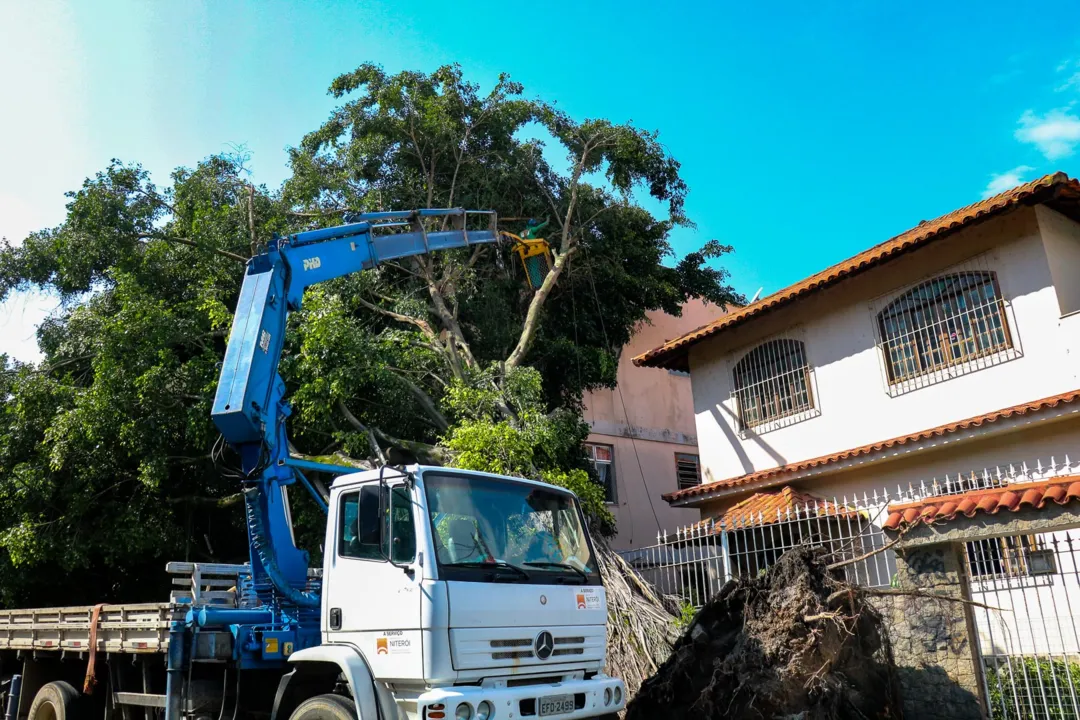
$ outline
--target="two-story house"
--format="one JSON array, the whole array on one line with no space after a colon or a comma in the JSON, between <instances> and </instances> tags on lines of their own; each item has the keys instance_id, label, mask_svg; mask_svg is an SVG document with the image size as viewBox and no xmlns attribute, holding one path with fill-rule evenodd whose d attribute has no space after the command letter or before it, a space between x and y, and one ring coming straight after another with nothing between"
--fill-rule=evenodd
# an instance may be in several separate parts
<instances>
[{"instance_id":1,"label":"two-story house","mask_svg":"<svg viewBox=\"0 0 1080 720\"><path fill-rule=\"evenodd\" d=\"M677 317L658 311L650 312L620 354L616 388L595 390L585 395L583 417L591 429L586 448L604 486L608 503L617 520L618 534L611 543L617 550L627 550L655 542L659 530L696 521L699 517L698 509L668 506L660 495L698 486L701 480L690 379L686 371L636 367L631 358L671 337L680 335L725 315L724 308L698 300L690 300L682 306L682 314Z\"/></svg>"},{"instance_id":2,"label":"two-story house","mask_svg":"<svg viewBox=\"0 0 1080 720\"><path fill-rule=\"evenodd\" d=\"M696 432L704 483L664 494L672 508L700 508L703 517L719 517L741 502L779 508L786 498L850 498L890 487L991 477L1005 469L1080 461L1080 183L1060 173L1020 186L918 226L744 308L737 309L634 358L635 365L691 373Z\"/></svg>"}]
</instances>

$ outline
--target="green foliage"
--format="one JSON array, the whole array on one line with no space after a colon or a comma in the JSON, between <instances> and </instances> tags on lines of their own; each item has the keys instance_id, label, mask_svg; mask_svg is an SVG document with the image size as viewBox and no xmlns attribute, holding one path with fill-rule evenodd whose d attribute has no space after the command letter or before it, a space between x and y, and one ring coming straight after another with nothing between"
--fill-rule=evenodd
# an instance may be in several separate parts
<instances>
[{"instance_id":1,"label":"green foliage","mask_svg":"<svg viewBox=\"0 0 1080 720\"><path fill-rule=\"evenodd\" d=\"M479 386L456 383L447 392L447 405L459 419L442 442L453 454L453 465L463 469L539 479L570 490L578 496L591 528L606 536L615 533L615 520L605 503L603 490L584 468L581 444L588 435L588 428L577 416L560 409L550 413L543 412L542 377L533 368L516 368L505 374L500 385L493 384L495 367L480 375ZM514 420L500 419L499 402L506 402L514 413Z\"/></svg>"},{"instance_id":2,"label":"green foliage","mask_svg":"<svg viewBox=\"0 0 1080 720\"><path fill-rule=\"evenodd\" d=\"M676 629L680 634L686 631L696 616L697 610L689 601L684 600L680 603L678 616L673 621Z\"/></svg>"},{"instance_id":3,"label":"green foliage","mask_svg":"<svg viewBox=\"0 0 1080 720\"><path fill-rule=\"evenodd\" d=\"M715 242L673 264L667 232L682 223L686 186L655 134L601 120L576 121L543 101L525 99L523 87L504 76L485 94L455 66L391 75L369 64L336 79L329 92L343 104L290 151L292 175L280 189L252 186L242 156L216 156L174 172L165 188L155 185L141 166L114 161L70 194L65 222L0 248L0 300L14 291L42 287L64 302L37 332L43 360L31 366L0 359L0 605L155 600L169 591L162 565L172 559L243 561L247 549L235 480L223 475L223 459L234 463L208 416L246 259L273 235L340 223L343 211L453 206L495 210L502 216L549 218L549 239L571 260L541 307L524 283L520 266L508 246L461 250L379 268L312 288L291 320L281 367L292 405L291 438L298 451L311 456L372 458L382 452L393 462L448 456L456 465L547 480L577 492L595 528L609 533L614 525L582 453L581 399L585 390L614 384L619 351L651 309L675 313L690 296L721 303L738 299L713 261L727 249ZM314 505L300 492L291 494L299 539L313 551L321 540L323 521ZM546 163L536 127L573 159L567 172ZM519 362L508 363L533 308L535 337ZM669 216L658 219L633 201L638 191L666 204Z\"/></svg>"},{"instance_id":4,"label":"green foliage","mask_svg":"<svg viewBox=\"0 0 1080 720\"><path fill-rule=\"evenodd\" d=\"M579 499L583 511L592 531L606 537L614 535L616 528L615 518L607 506L603 488L583 469L575 469L568 471L554 469L540 471L540 478L548 483L562 487L575 493Z\"/></svg>"},{"instance_id":5,"label":"green foliage","mask_svg":"<svg viewBox=\"0 0 1080 720\"><path fill-rule=\"evenodd\" d=\"M1080 663L1058 659L1039 659L1028 657L999 658L997 665L988 665L985 670L985 678L988 691L991 716L1014 718L1018 720L1066 720L1076 717L1076 704L1080 694Z\"/></svg>"}]
</instances>

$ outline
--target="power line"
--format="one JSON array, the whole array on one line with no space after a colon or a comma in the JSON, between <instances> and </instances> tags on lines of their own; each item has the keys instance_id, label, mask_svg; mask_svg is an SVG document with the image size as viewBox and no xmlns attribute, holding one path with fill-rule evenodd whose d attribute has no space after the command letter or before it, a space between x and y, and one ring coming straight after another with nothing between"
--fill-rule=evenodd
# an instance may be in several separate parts
<instances>
[{"instance_id":1,"label":"power line","mask_svg":"<svg viewBox=\"0 0 1080 720\"><path fill-rule=\"evenodd\" d=\"M577 329L576 300L572 256L568 262L568 273L570 277L571 290L572 317L574 328L575 357L578 379L578 388L582 387L580 363L580 350ZM634 525L633 512L628 513L629 523L629 534L630 542L633 543L634 529ZM608 344L605 330L605 344ZM601 325L603 329L602 314L601 314Z\"/></svg>"},{"instance_id":2,"label":"power line","mask_svg":"<svg viewBox=\"0 0 1080 720\"><path fill-rule=\"evenodd\" d=\"M634 428L631 423L618 379L618 365L616 371L616 389L619 395L630 437L641 480L650 509L658 530L662 530L648 485L645 479L639 453L637 448ZM603 312L601 308L590 266L587 270L591 288L597 308L602 331L606 346L611 347L606 331L606 327L603 320ZM631 534L630 543L634 540Z\"/></svg>"}]
</instances>

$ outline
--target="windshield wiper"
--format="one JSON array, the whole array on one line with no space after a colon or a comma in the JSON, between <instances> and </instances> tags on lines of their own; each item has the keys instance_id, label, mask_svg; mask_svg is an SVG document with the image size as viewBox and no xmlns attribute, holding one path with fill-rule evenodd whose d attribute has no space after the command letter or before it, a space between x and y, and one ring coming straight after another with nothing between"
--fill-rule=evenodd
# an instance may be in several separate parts
<instances>
[{"instance_id":1,"label":"windshield wiper","mask_svg":"<svg viewBox=\"0 0 1080 720\"><path fill-rule=\"evenodd\" d=\"M509 569L517 573L525 580L530 580L531 576L525 569L505 561L499 560L491 562L482 562L478 563L462 562L440 563L441 567L446 567L485 570Z\"/></svg>"},{"instance_id":2,"label":"windshield wiper","mask_svg":"<svg viewBox=\"0 0 1080 720\"><path fill-rule=\"evenodd\" d=\"M567 569L575 572L580 575L583 580L588 580L588 574L583 570L575 566L568 563L549 561L535 561L531 562L525 562L524 565L538 567Z\"/></svg>"}]
</instances>

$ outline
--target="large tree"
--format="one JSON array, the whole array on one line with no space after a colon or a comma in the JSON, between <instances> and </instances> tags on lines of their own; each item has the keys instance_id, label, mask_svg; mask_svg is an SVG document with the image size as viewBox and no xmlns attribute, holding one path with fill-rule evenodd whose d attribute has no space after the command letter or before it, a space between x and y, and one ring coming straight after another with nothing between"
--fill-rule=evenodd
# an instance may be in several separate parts
<instances>
[{"instance_id":1,"label":"large tree","mask_svg":"<svg viewBox=\"0 0 1080 720\"><path fill-rule=\"evenodd\" d=\"M736 299L722 271L705 262L728 250L714 241L670 265L669 231L682 223L686 185L655 133L605 120L574 120L547 102L526 99L520 86L504 77L485 95L452 65L433 72L389 75L369 64L336 79L329 91L344 103L291 151L292 177L278 190L252 186L241 157L214 157L174 173L169 187L157 188L140 166L114 162L71 194L65 223L0 249L0 296L32 286L58 292L64 305L37 333L44 360L31 366L5 361L0 391L0 603L153 599L163 590L160 564L174 557L239 561L246 549L234 479L221 470L231 464L209 417L210 402L245 262L271 234L340 223L346 212L450 205L495 210L513 232L528 218L545 219L555 261L541 288L531 291L510 245L480 247L393 263L308 290L304 309L293 317L282 370L295 408L291 430L297 453L396 462L415 458L533 476L568 485L590 500L600 530L609 530L581 453L580 402L586 389L613 385L619 350L653 308L675 314L691 296L722 304ZM667 209L659 219L635 202L635 192L647 192ZM312 550L317 550L318 517L301 505ZM43 568L64 572L73 582L59 589Z\"/></svg>"}]
</instances>

